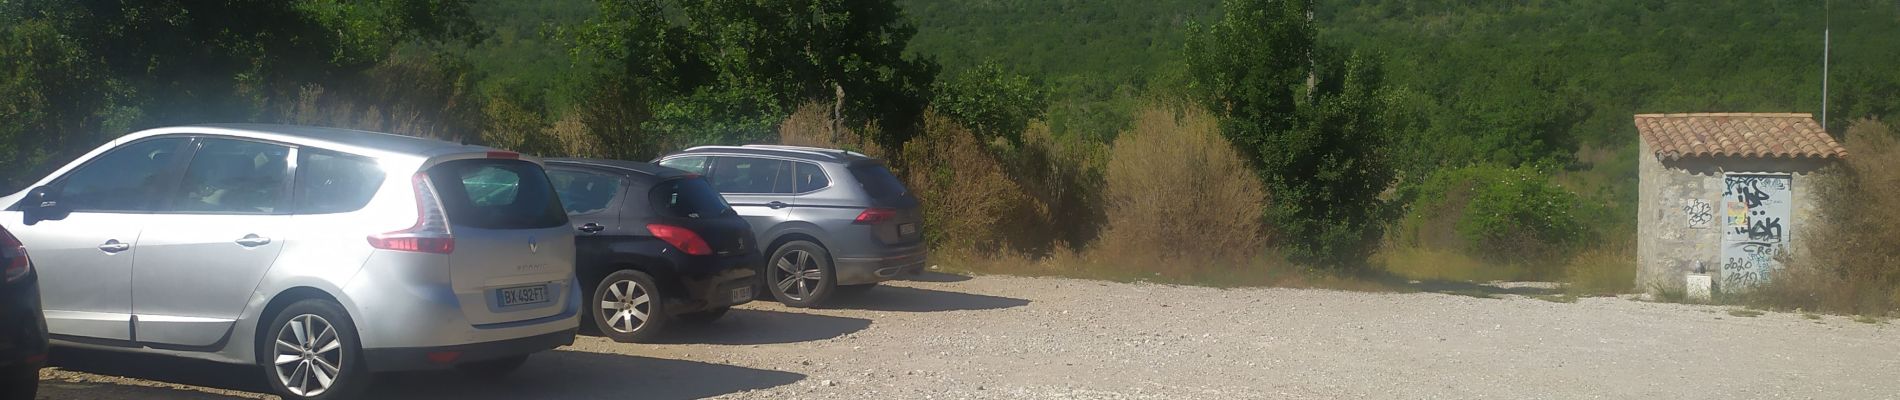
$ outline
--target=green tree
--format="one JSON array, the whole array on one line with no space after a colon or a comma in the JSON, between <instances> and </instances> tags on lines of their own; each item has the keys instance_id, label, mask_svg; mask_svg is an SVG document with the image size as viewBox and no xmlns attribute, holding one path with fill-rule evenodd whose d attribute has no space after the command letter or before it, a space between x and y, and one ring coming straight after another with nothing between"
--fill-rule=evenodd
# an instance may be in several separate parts
<instances>
[{"instance_id":1,"label":"green tree","mask_svg":"<svg viewBox=\"0 0 1900 400\"><path fill-rule=\"evenodd\" d=\"M985 140L1002 138L1015 145L1023 144L1022 135L1032 121L1043 117L1049 105L1047 92L1026 77L1005 72L1001 64L991 61L939 83L932 105L936 110L963 125Z\"/></svg>"},{"instance_id":2,"label":"green tree","mask_svg":"<svg viewBox=\"0 0 1900 400\"><path fill-rule=\"evenodd\" d=\"M0 159L6 166L28 163L28 168L8 168L8 187L52 168L44 165L66 159L128 129L168 124L265 120L272 101L291 101L307 86L354 79L389 56L402 43L474 40L482 33L466 12L468 0L388 0L349 2L330 0L268 1L64 1L20 0L0 2L0 29L6 40L0 44L0 85L9 95L0 108L14 133L0 132L1 147L34 150Z\"/></svg>"},{"instance_id":3,"label":"green tree","mask_svg":"<svg viewBox=\"0 0 1900 400\"><path fill-rule=\"evenodd\" d=\"M1391 213L1379 195L1393 183L1395 174L1388 148L1390 137L1384 118L1389 101L1378 62L1357 55L1339 56L1344 51L1317 46L1317 31L1311 17L1312 3L1302 0L1228 0L1222 3L1224 17L1210 25L1190 25L1186 52L1193 88L1206 107L1222 118L1222 133L1253 161L1273 199L1266 214L1288 256L1294 261L1323 267L1346 268L1359 267L1374 248Z\"/></svg>"},{"instance_id":4,"label":"green tree","mask_svg":"<svg viewBox=\"0 0 1900 400\"><path fill-rule=\"evenodd\" d=\"M646 99L652 119L642 124L649 130L685 143L761 141L771 137L778 122L804 101L842 102L845 117L855 125L874 124L882 128L876 139L887 148L897 148L917 128L938 68L931 61L903 54L914 29L891 1L799 0L677 0L673 1L601 0L601 14L576 31L573 51L583 62L620 75L605 82L632 86L618 89Z\"/></svg>"}]
</instances>

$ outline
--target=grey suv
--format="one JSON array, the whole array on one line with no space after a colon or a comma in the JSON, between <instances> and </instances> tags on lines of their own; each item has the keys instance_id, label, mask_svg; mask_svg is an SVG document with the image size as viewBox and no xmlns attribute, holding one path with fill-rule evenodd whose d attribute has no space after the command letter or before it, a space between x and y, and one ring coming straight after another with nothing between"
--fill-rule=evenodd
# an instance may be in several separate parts
<instances>
[{"instance_id":1,"label":"grey suv","mask_svg":"<svg viewBox=\"0 0 1900 400\"><path fill-rule=\"evenodd\" d=\"M0 222L31 250L43 296L44 318L55 344L177 356L256 366L277 394L296 399L352 398L376 371L455 367L481 375L498 375L521 366L528 354L572 343L581 303L574 271L575 235L542 166L511 152L425 139L351 130L269 125L206 125L154 129L130 134L101 146L36 183L31 190L0 198Z\"/></svg>"},{"instance_id":2,"label":"grey suv","mask_svg":"<svg viewBox=\"0 0 1900 400\"><path fill-rule=\"evenodd\" d=\"M705 175L730 204L750 224L765 255L760 273L765 291L784 304L797 307L816 307L836 292L863 291L880 282L921 272L928 254L922 239L922 213L917 200L880 160L849 151L806 147L750 145L696 147L659 158L657 164Z\"/></svg>"}]
</instances>

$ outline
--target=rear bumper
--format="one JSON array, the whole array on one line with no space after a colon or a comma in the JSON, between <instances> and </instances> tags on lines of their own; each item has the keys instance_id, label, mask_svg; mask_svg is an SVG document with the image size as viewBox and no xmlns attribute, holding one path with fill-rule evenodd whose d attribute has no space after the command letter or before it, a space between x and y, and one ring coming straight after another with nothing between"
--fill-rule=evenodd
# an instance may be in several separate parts
<instances>
[{"instance_id":1,"label":"rear bumper","mask_svg":"<svg viewBox=\"0 0 1900 400\"><path fill-rule=\"evenodd\" d=\"M48 345L48 337L40 304L40 297L36 282L36 276L29 277L0 288L0 369L11 369L15 368L36 369L45 364Z\"/></svg>"},{"instance_id":2,"label":"rear bumper","mask_svg":"<svg viewBox=\"0 0 1900 400\"><path fill-rule=\"evenodd\" d=\"M749 266L751 257L739 257L731 267L718 273L695 277L689 276L681 278L679 284L686 288L686 296L678 299L679 303L671 304L669 310L674 313L687 313L722 307L736 306L751 301L750 293L756 281L757 272ZM735 291L743 289L747 296L735 296Z\"/></svg>"},{"instance_id":3,"label":"rear bumper","mask_svg":"<svg viewBox=\"0 0 1900 400\"><path fill-rule=\"evenodd\" d=\"M364 357L372 371L422 370L447 368L460 363L490 360L534 353L572 344L577 330L571 327L561 331L534 336L490 342L446 346L364 349Z\"/></svg>"},{"instance_id":4,"label":"rear bumper","mask_svg":"<svg viewBox=\"0 0 1900 400\"><path fill-rule=\"evenodd\" d=\"M927 262L927 251L920 245L908 251L880 257L835 257L835 270L838 285L860 285L892 280L921 273Z\"/></svg>"}]
</instances>

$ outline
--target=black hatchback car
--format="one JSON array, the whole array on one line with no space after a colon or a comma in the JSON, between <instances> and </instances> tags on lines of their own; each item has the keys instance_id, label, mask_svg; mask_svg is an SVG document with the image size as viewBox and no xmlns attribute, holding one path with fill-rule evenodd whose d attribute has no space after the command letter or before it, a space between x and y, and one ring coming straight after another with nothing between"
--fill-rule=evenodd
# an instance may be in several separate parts
<instances>
[{"instance_id":1,"label":"black hatchback car","mask_svg":"<svg viewBox=\"0 0 1900 400\"><path fill-rule=\"evenodd\" d=\"M576 267L585 293L592 293L586 316L602 335L621 342L649 342L672 321L708 323L723 316L731 307L754 299L755 263L759 256L748 225L700 175L640 162L586 159L544 159L548 174L576 230Z\"/></svg>"},{"instance_id":2,"label":"black hatchback car","mask_svg":"<svg viewBox=\"0 0 1900 400\"><path fill-rule=\"evenodd\" d=\"M0 226L0 267L4 267L4 273L0 280L0 399L34 399L39 377L39 369L45 364L48 344L47 333L41 306L36 274L23 244L4 228Z\"/></svg>"}]
</instances>

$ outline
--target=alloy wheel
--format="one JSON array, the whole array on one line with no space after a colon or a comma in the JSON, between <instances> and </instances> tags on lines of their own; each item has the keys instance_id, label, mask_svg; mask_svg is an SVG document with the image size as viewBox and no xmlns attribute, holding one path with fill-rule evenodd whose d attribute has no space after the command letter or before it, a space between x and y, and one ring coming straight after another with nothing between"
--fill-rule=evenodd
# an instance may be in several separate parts
<instances>
[{"instance_id":1,"label":"alloy wheel","mask_svg":"<svg viewBox=\"0 0 1900 400\"><path fill-rule=\"evenodd\" d=\"M273 367L279 380L292 394L308 397L319 396L329 389L342 374L344 343L337 330L328 320L313 314L302 314L288 320L276 339Z\"/></svg>"},{"instance_id":2,"label":"alloy wheel","mask_svg":"<svg viewBox=\"0 0 1900 400\"><path fill-rule=\"evenodd\" d=\"M811 296L823 279L823 273L810 252L802 250L793 250L776 260L771 274L775 290L789 298L796 300L803 300Z\"/></svg>"},{"instance_id":3,"label":"alloy wheel","mask_svg":"<svg viewBox=\"0 0 1900 400\"><path fill-rule=\"evenodd\" d=\"M622 333L632 333L648 320L652 307L651 298L645 289L632 280L622 280L611 283L608 288L609 292L607 298L602 301L600 306L602 317L606 319L608 327Z\"/></svg>"}]
</instances>

